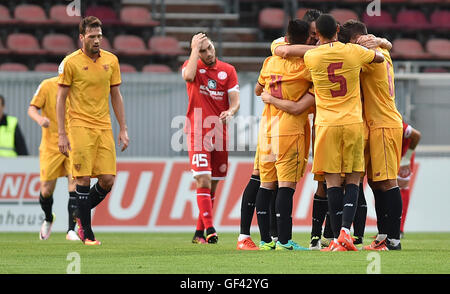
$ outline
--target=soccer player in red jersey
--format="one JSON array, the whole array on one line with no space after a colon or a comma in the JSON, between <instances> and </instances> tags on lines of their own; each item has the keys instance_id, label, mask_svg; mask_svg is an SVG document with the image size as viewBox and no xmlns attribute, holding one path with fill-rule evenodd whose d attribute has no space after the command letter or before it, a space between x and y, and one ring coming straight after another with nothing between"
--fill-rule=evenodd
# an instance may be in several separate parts
<instances>
[{"instance_id":1,"label":"soccer player in red jersey","mask_svg":"<svg viewBox=\"0 0 450 294\"><path fill-rule=\"evenodd\" d=\"M238 111L240 103L238 78L235 68L231 65L217 59L213 42L203 33L199 33L192 36L190 58L182 65L182 76L186 83L189 100L185 130L187 134L189 158L193 174L197 187L197 203L200 211L195 234L192 243L217 243L218 237L213 224L212 208L214 199L214 194L219 180L224 179L227 173L228 165L227 136L226 122ZM203 235L206 228L206 237Z\"/></svg>"},{"instance_id":2,"label":"soccer player in red jersey","mask_svg":"<svg viewBox=\"0 0 450 294\"><path fill-rule=\"evenodd\" d=\"M401 159L400 163L400 167L397 180L399 185L402 198L403 205L400 229L401 237L403 237L404 231L404 226L409 204L410 197L410 193L409 184L410 178L414 170L413 170L415 154L415 149L419 142L421 138L421 133L410 125L403 122L403 134Z\"/></svg>"}]
</instances>

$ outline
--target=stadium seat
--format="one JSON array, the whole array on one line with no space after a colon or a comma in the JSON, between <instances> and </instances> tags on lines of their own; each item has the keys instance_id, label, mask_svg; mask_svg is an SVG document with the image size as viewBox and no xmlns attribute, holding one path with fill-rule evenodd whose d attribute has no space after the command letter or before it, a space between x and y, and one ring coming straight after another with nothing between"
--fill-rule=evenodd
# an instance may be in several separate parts
<instances>
[{"instance_id":1,"label":"stadium seat","mask_svg":"<svg viewBox=\"0 0 450 294\"><path fill-rule=\"evenodd\" d=\"M142 72L159 73L171 73L172 71L170 67L166 65L162 64L147 64L149 65L145 65L142 69Z\"/></svg>"},{"instance_id":2,"label":"stadium seat","mask_svg":"<svg viewBox=\"0 0 450 294\"><path fill-rule=\"evenodd\" d=\"M6 46L10 49L12 53L19 54L25 54L34 55L45 54L46 50L41 49L39 45L38 41L34 36L30 34L20 33L13 33L8 36Z\"/></svg>"},{"instance_id":3,"label":"stadium seat","mask_svg":"<svg viewBox=\"0 0 450 294\"><path fill-rule=\"evenodd\" d=\"M53 72L57 73L59 65L56 63L40 63L35 66L34 71L41 72Z\"/></svg>"},{"instance_id":4,"label":"stadium seat","mask_svg":"<svg viewBox=\"0 0 450 294\"><path fill-rule=\"evenodd\" d=\"M150 55L153 53L147 49L144 42L140 37L132 35L119 35L114 38L113 45L116 53L120 55L138 56L141 55Z\"/></svg>"},{"instance_id":5,"label":"stadium seat","mask_svg":"<svg viewBox=\"0 0 450 294\"><path fill-rule=\"evenodd\" d=\"M15 7L14 14L15 19L23 23L39 25L52 24L55 22L47 18L46 14L43 8L37 5L29 4L20 4Z\"/></svg>"},{"instance_id":6,"label":"stadium seat","mask_svg":"<svg viewBox=\"0 0 450 294\"><path fill-rule=\"evenodd\" d=\"M280 8L265 8L260 11L259 16L259 27L262 29L284 29L285 14L284 10Z\"/></svg>"},{"instance_id":7,"label":"stadium seat","mask_svg":"<svg viewBox=\"0 0 450 294\"><path fill-rule=\"evenodd\" d=\"M60 4L62 5L55 5L50 8L49 17L52 20L61 25L77 25L79 24L81 20L81 16L74 15L72 16L67 15L66 9L67 7L68 6Z\"/></svg>"},{"instance_id":8,"label":"stadium seat","mask_svg":"<svg viewBox=\"0 0 450 294\"><path fill-rule=\"evenodd\" d=\"M3 43L0 39L0 54L9 54L10 52L10 50L4 47Z\"/></svg>"},{"instance_id":9,"label":"stadium seat","mask_svg":"<svg viewBox=\"0 0 450 294\"><path fill-rule=\"evenodd\" d=\"M100 46L101 49L114 53L114 49L112 48L111 43L107 37L103 36L102 39ZM82 46L81 42L78 38L77 40L78 48L81 48Z\"/></svg>"},{"instance_id":10,"label":"stadium seat","mask_svg":"<svg viewBox=\"0 0 450 294\"><path fill-rule=\"evenodd\" d=\"M400 38L394 40L393 43L392 54L391 54L393 58L414 59L428 59L433 56L429 53L425 52L420 42L414 39L404 39Z\"/></svg>"},{"instance_id":11,"label":"stadium seat","mask_svg":"<svg viewBox=\"0 0 450 294\"><path fill-rule=\"evenodd\" d=\"M433 29L444 29L449 30L450 28L450 11L446 10L436 10L431 14L430 19L431 25Z\"/></svg>"},{"instance_id":12,"label":"stadium seat","mask_svg":"<svg viewBox=\"0 0 450 294\"><path fill-rule=\"evenodd\" d=\"M382 10L381 9L380 16L369 16L365 11L362 15L362 22L364 22L369 29L382 30L389 29L393 29L397 26L396 25L393 20L392 16L389 12Z\"/></svg>"},{"instance_id":13,"label":"stadium seat","mask_svg":"<svg viewBox=\"0 0 450 294\"><path fill-rule=\"evenodd\" d=\"M427 67L422 71L425 73L446 73L449 71L442 67Z\"/></svg>"},{"instance_id":14,"label":"stadium seat","mask_svg":"<svg viewBox=\"0 0 450 294\"><path fill-rule=\"evenodd\" d=\"M185 53L183 49L181 48L179 43L177 39L173 37L167 36L154 36L149 39L148 44L148 48L154 53L152 54L161 55L172 55L170 56L180 55Z\"/></svg>"},{"instance_id":15,"label":"stadium seat","mask_svg":"<svg viewBox=\"0 0 450 294\"><path fill-rule=\"evenodd\" d=\"M444 1L442 0L409 0L410 3L417 4L434 4L441 3Z\"/></svg>"},{"instance_id":16,"label":"stadium seat","mask_svg":"<svg viewBox=\"0 0 450 294\"><path fill-rule=\"evenodd\" d=\"M358 16L353 10L347 9L334 9L329 12L340 24L342 24L346 22L346 21L351 19L358 20L359 20Z\"/></svg>"},{"instance_id":17,"label":"stadium seat","mask_svg":"<svg viewBox=\"0 0 450 294\"><path fill-rule=\"evenodd\" d=\"M118 65L120 66L120 72L123 73L133 73L137 72L136 68L132 65L123 63L123 64Z\"/></svg>"},{"instance_id":18,"label":"stadium seat","mask_svg":"<svg viewBox=\"0 0 450 294\"><path fill-rule=\"evenodd\" d=\"M11 17L9 9L5 6L4 5L0 5L0 24L11 24L16 22L16 20Z\"/></svg>"},{"instance_id":19,"label":"stadium seat","mask_svg":"<svg viewBox=\"0 0 450 294\"><path fill-rule=\"evenodd\" d=\"M298 19L302 19L306 13L310 8L299 8L296 13L296 16Z\"/></svg>"},{"instance_id":20,"label":"stadium seat","mask_svg":"<svg viewBox=\"0 0 450 294\"><path fill-rule=\"evenodd\" d=\"M120 20L117 18L117 14L116 13L112 8L105 6L91 6L86 9L86 11L85 15L90 16L95 16L101 20L103 25L115 25L120 24Z\"/></svg>"},{"instance_id":21,"label":"stadium seat","mask_svg":"<svg viewBox=\"0 0 450 294\"><path fill-rule=\"evenodd\" d=\"M418 10L401 10L397 15L396 22L397 28L402 29L410 30L425 29L430 29L431 27L430 23L426 20L425 14Z\"/></svg>"},{"instance_id":22,"label":"stadium seat","mask_svg":"<svg viewBox=\"0 0 450 294\"><path fill-rule=\"evenodd\" d=\"M120 14L120 20L125 24L129 26L141 26L145 27L156 26L160 23L151 19L151 15L148 9L144 7L136 6L126 6L121 9Z\"/></svg>"},{"instance_id":23,"label":"stadium seat","mask_svg":"<svg viewBox=\"0 0 450 294\"><path fill-rule=\"evenodd\" d=\"M427 52L431 53L434 57L442 59L450 59L450 40L446 39L439 39L435 38L437 39L430 39L426 44L426 48Z\"/></svg>"},{"instance_id":24,"label":"stadium seat","mask_svg":"<svg viewBox=\"0 0 450 294\"><path fill-rule=\"evenodd\" d=\"M74 51L75 51L75 47L73 39L67 35L63 34L49 34L43 37L42 44L43 49L47 50L49 54L62 55L66 55Z\"/></svg>"},{"instance_id":25,"label":"stadium seat","mask_svg":"<svg viewBox=\"0 0 450 294\"><path fill-rule=\"evenodd\" d=\"M28 69L26 65L19 63L4 63L0 65L0 71L13 71L24 72L28 71Z\"/></svg>"}]
</instances>

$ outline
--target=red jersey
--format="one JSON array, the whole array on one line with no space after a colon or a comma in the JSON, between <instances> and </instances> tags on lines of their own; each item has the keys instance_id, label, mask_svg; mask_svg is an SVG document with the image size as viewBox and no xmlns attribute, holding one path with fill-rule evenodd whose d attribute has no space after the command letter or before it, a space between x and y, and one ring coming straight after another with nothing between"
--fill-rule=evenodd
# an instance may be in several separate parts
<instances>
[{"instance_id":1,"label":"red jersey","mask_svg":"<svg viewBox=\"0 0 450 294\"><path fill-rule=\"evenodd\" d=\"M406 123L404 121L403 123L403 132L402 147L402 151L401 156L403 157L408 149L410 145L411 141L410 137L412 129L412 127Z\"/></svg>"},{"instance_id":2,"label":"red jersey","mask_svg":"<svg viewBox=\"0 0 450 294\"><path fill-rule=\"evenodd\" d=\"M189 102L186 117L185 133L193 133L195 129L202 129L201 135L203 135L215 128L217 123L220 122L219 117L220 113L229 109L229 102L228 93L235 91L239 91L238 78L234 66L216 59L216 64L211 67L206 66L199 58L197 66L197 70L194 81L186 83ZM188 61L185 61L182 68L186 67ZM223 132L226 133L226 128L223 124Z\"/></svg>"}]
</instances>

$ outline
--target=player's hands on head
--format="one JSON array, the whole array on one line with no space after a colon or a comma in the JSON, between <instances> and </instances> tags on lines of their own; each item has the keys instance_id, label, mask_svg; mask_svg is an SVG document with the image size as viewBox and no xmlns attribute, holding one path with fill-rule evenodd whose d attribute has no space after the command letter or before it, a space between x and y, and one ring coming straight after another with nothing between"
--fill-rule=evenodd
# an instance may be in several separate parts
<instances>
[{"instance_id":1,"label":"player's hands on head","mask_svg":"<svg viewBox=\"0 0 450 294\"><path fill-rule=\"evenodd\" d=\"M48 128L50 124L50 120L46 117L42 117L39 123L40 126L46 128Z\"/></svg>"},{"instance_id":2,"label":"player's hands on head","mask_svg":"<svg viewBox=\"0 0 450 294\"><path fill-rule=\"evenodd\" d=\"M198 52L200 50L202 42L208 39L204 33L199 33L195 35L194 35L191 41L191 47L193 51L195 51L194 50Z\"/></svg>"},{"instance_id":3,"label":"player's hands on head","mask_svg":"<svg viewBox=\"0 0 450 294\"><path fill-rule=\"evenodd\" d=\"M121 151L122 153L128 147L129 143L129 139L128 134L126 129L122 130L121 129L119 133L118 142L119 146L122 146Z\"/></svg>"},{"instance_id":4,"label":"player's hands on head","mask_svg":"<svg viewBox=\"0 0 450 294\"><path fill-rule=\"evenodd\" d=\"M69 151L71 151L71 148L69 140L66 134L59 134L58 145L59 151L64 155L67 157L69 156Z\"/></svg>"}]
</instances>

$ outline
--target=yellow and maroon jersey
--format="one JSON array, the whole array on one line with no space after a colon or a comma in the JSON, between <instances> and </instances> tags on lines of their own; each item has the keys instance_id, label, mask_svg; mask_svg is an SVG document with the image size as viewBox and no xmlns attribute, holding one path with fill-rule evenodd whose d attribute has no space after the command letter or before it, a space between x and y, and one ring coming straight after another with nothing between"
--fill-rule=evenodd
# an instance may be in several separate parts
<instances>
[{"instance_id":1,"label":"yellow and maroon jersey","mask_svg":"<svg viewBox=\"0 0 450 294\"><path fill-rule=\"evenodd\" d=\"M58 145L58 130L56 112L56 99L58 87L58 77L51 77L53 78L46 79L41 82L34 95L29 105L35 106L41 110L41 115L46 117L49 119L50 123L48 128L42 128L42 136L39 150L47 150L52 151L59 152ZM66 132L67 130L67 117L66 119ZM68 102L66 103L66 110L68 106Z\"/></svg>"},{"instance_id":2,"label":"yellow and maroon jersey","mask_svg":"<svg viewBox=\"0 0 450 294\"><path fill-rule=\"evenodd\" d=\"M100 55L95 62L80 49L65 57L59 67L59 77L58 84L64 86L70 87L68 98L70 102L68 110L69 127L75 126L91 128L106 129L111 129L109 104L110 87L121 84L121 78L119 64L117 57L113 54L104 50L100 50Z\"/></svg>"},{"instance_id":3,"label":"yellow and maroon jersey","mask_svg":"<svg viewBox=\"0 0 450 294\"><path fill-rule=\"evenodd\" d=\"M275 39L271 44L271 51L272 55L275 55L275 50L278 46L287 45L289 44L286 39L286 37L282 37Z\"/></svg>"},{"instance_id":4,"label":"yellow and maroon jersey","mask_svg":"<svg viewBox=\"0 0 450 294\"><path fill-rule=\"evenodd\" d=\"M396 108L395 99L394 74L392 60L387 49L377 48L377 50L383 53L385 60L383 63L376 63L364 65L360 77L364 100L364 108L365 114L369 128L393 128L402 127L402 117Z\"/></svg>"},{"instance_id":5,"label":"yellow and maroon jersey","mask_svg":"<svg viewBox=\"0 0 450 294\"><path fill-rule=\"evenodd\" d=\"M284 59L277 56L270 56L265 60L258 79L258 83L265 88L266 91L276 98L297 101L307 92L311 86L311 78L309 72L305 66L302 58L294 57ZM307 112L297 115L293 115L278 109L274 106L270 104L266 104L263 113L262 119L268 124L263 128L266 136L277 136L303 134L304 126L306 122L308 114Z\"/></svg>"},{"instance_id":6,"label":"yellow and maroon jersey","mask_svg":"<svg viewBox=\"0 0 450 294\"><path fill-rule=\"evenodd\" d=\"M363 65L372 62L375 57L375 51L363 47L355 44L344 44L340 42L332 42L307 51L304 57L305 65L310 71L314 86L316 106L317 111L316 114L315 124L324 126L337 125L342 125L362 122L362 110L360 88L360 72Z\"/></svg>"}]
</instances>

